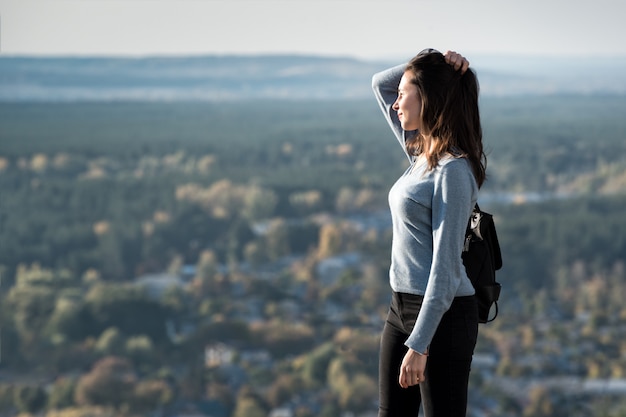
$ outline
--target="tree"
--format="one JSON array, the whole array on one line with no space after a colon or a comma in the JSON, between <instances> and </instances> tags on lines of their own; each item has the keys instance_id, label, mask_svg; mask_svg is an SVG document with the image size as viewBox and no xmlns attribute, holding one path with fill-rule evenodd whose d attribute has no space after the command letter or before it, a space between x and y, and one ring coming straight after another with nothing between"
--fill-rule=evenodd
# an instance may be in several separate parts
<instances>
[{"instance_id":1,"label":"tree","mask_svg":"<svg viewBox=\"0 0 626 417\"><path fill-rule=\"evenodd\" d=\"M210 400L216 401L223 405L225 409L232 410L234 407L236 398L234 396L233 391L227 382L220 380L225 378L217 373L217 378L212 378L207 382L206 389L206 397Z\"/></svg>"},{"instance_id":2,"label":"tree","mask_svg":"<svg viewBox=\"0 0 626 417\"><path fill-rule=\"evenodd\" d=\"M267 417L268 410L259 397L246 389L242 389L236 401L235 409L231 417Z\"/></svg>"},{"instance_id":3,"label":"tree","mask_svg":"<svg viewBox=\"0 0 626 417\"><path fill-rule=\"evenodd\" d=\"M316 414L308 407L303 405L298 407L297 407L295 411L294 417L316 417Z\"/></svg>"},{"instance_id":4,"label":"tree","mask_svg":"<svg viewBox=\"0 0 626 417\"><path fill-rule=\"evenodd\" d=\"M181 269L183 266L184 260L182 256L178 254L177 253L170 261L167 267L167 273L171 275L178 276L180 273Z\"/></svg>"},{"instance_id":5,"label":"tree","mask_svg":"<svg viewBox=\"0 0 626 417\"><path fill-rule=\"evenodd\" d=\"M363 288L360 299L355 304L364 311L374 311L384 305L387 295L387 289L388 283L380 278L385 274L381 271L381 267L376 262L366 262L361 265L360 278Z\"/></svg>"},{"instance_id":6,"label":"tree","mask_svg":"<svg viewBox=\"0 0 626 417\"><path fill-rule=\"evenodd\" d=\"M303 388L302 381L296 376L289 374L281 374L268 389L266 396L269 403L272 407L278 407L292 398L297 392Z\"/></svg>"},{"instance_id":7,"label":"tree","mask_svg":"<svg viewBox=\"0 0 626 417\"><path fill-rule=\"evenodd\" d=\"M273 214L278 201L276 194L271 190L261 188L257 186L252 186L247 188L244 199L244 205L242 211L242 215L249 220L253 221L265 219L269 217Z\"/></svg>"},{"instance_id":8,"label":"tree","mask_svg":"<svg viewBox=\"0 0 626 417\"><path fill-rule=\"evenodd\" d=\"M329 364L327 376L328 385L334 393L339 394L343 388L349 384L351 375L355 367L353 363L348 363L344 357L336 357Z\"/></svg>"},{"instance_id":9,"label":"tree","mask_svg":"<svg viewBox=\"0 0 626 417\"><path fill-rule=\"evenodd\" d=\"M16 366L22 364L24 360L20 337L11 314L8 308L3 308L9 303L4 303L0 295L0 314L3 314L0 318L1 333L0 360L0 365L4 365L6 362L6 358L11 358L11 363Z\"/></svg>"},{"instance_id":10,"label":"tree","mask_svg":"<svg viewBox=\"0 0 626 417\"><path fill-rule=\"evenodd\" d=\"M10 291L8 295L8 301L12 308L15 322L15 326L20 336L21 340L28 343L34 341L43 331L54 309L55 302L54 299L55 295L53 290L47 287L35 286L19 286L15 285Z\"/></svg>"},{"instance_id":11,"label":"tree","mask_svg":"<svg viewBox=\"0 0 626 417\"><path fill-rule=\"evenodd\" d=\"M147 334L156 344L167 340L165 322L169 315L168 309L158 302L148 297L142 290L131 284L97 284L87 294L85 298L86 307L95 324L92 330L99 332L110 327L116 327L123 334L129 335L140 334Z\"/></svg>"},{"instance_id":12,"label":"tree","mask_svg":"<svg viewBox=\"0 0 626 417\"><path fill-rule=\"evenodd\" d=\"M332 343L326 343L314 349L303 361L301 371L305 382L311 387L319 386L325 383L327 379L327 373L330 362L336 356L335 347Z\"/></svg>"},{"instance_id":13,"label":"tree","mask_svg":"<svg viewBox=\"0 0 626 417\"><path fill-rule=\"evenodd\" d=\"M99 270L104 278L116 281L123 281L128 279L127 274L127 266L124 262L124 255L123 251L124 243L124 237L120 231L116 230L107 230L106 232L98 236L98 246L97 251L101 264Z\"/></svg>"},{"instance_id":14,"label":"tree","mask_svg":"<svg viewBox=\"0 0 626 417\"><path fill-rule=\"evenodd\" d=\"M42 410L46 403L47 396L42 387L25 385L23 386L18 386L14 391L14 397L15 405L19 411L29 413L36 413L41 410Z\"/></svg>"},{"instance_id":15,"label":"tree","mask_svg":"<svg viewBox=\"0 0 626 417\"><path fill-rule=\"evenodd\" d=\"M122 414L110 409L106 409L102 407L96 406L86 406L84 407L72 407L66 408L62 410L51 410L46 413L46 417L118 417Z\"/></svg>"},{"instance_id":16,"label":"tree","mask_svg":"<svg viewBox=\"0 0 626 417\"><path fill-rule=\"evenodd\" d=\"M218 264L216 253L210 250L205 250L200 255L200 257L196 265L196 273L192 283L194 290L194 295L200 298L204 298L212 294L218 293L224 280L223 276L219 275L217 270Z\"/></svg>"},{"instance_id":17,"label":"tree","mask_svg":"<svg viewBox=\"0 0 626 417\"><path fill-rule=\"evenodd\" d=\"M256 241L251 241L245 245L244 250L244 259L254 267L260 266L264 262L267 260L266 249L264 245L260 242Z\"/></svg>"},{"instance_id":18,"label":"tree","mask_svg":"<svg viewBox=\"0 0 626 417\"><path fill-rule=\"evenodd\" d=\"M329 257L338 254L341 248L342 239L342 235L340 227L334 224L324 224L320 230L318 257L321 259Z\"/></svg>"},{"instance_id":19,"label":"tree","mask_svg":"<svg viewBox=\"0 0 626 417\"><path fill-rule=\"evenodd\" d=\"M95 350L101 354L108 355L118 355L122 353L124 344L124 339L119 330L115 327L110 327L102 332L95 345Z\"/></svg>"},{"instance_id":20,"label":"tree","mask_svg":"<svg viewBox=\"0 0 626 417\"><path fill-rule=\"evenodd\" d=\"M266 235L265 237L267 253L271 260L276 260L283 256L288 255L290 252L288 228L286 221L283 219L274 219L269 223Z\"/></svg>"},{"instance_id":21,"label":"tree","mask_svg":"<svg viewBox=\"0 0 626 417\"><path fill-rule=\"evenodd\" d=\"M136 378L133 370L129 362L126 359L110 356L102 359L95 364L91 371L80 378L76 387L75 396L76 403L80 405L97 405L106 406L118 409L128 402L135 386Z\"/></svg>"},{"instance_id":22,"label":"tree","mask_svg":"<svg viewBox=\"0 0 626 417\"><path fill-rule=\"evenodd\" d=\"M298 354L307 350L314 343L314 332L312 328L305 324L294 324L276 320L268 323L257 323L251 326L251 330L253 339L261 343L261 346L267 349L276 357L280 357L292 354Z\"/></svg>"},{"instance_id":23,"label":"tree","mask_svg":"<svg viewBox=\"0 0 626 417\"><path fill-rule=\"evenodd\" d=\"M353 189L346 187L342 187L338 193L336 199L336 204L335 202L336 210L340 213L345 213L354 210L354 206L356 197L356 193Z\"/></svg>"},{"instance_id":24,"label":"tree","mask_svg":"<svg viewBox=\"0 0 626 417\"><path fill-rule=\"evenodd\" d=\"M341 415L341 409L337 402L333 397L325 401L320 412L319 417L335 417Z\"/></svg>"},{"instance_id":25,"label":"tree","mask_svg":"<svg viewBox=\"0 0 626 417\"><path fill-rule=\"evenodd\" d=\"M69 287L75 285L77 281L75 276L70 270L66 269L53 270L53 269L42 267L39 263L35 262L29 266L24 264L19 264L16 273L16 286L25 287L42 286L57 289Z\"/></svg>"},{"instance_id":26,"label":"tree","mask_svg":"<svg viewBox=\"0 0 626 417\"><path fill-rule=\"evenodd\" d=\"M136 365L147 365L153 362L155 356L155 352L153 344L150 338L144 334L130 337L126 340L125 349L126 355L133 360Z\"/></svg>"},{"instance_id":27,"label":"tree","mask_svg":"<svg viewBox=\"0 0 626 417\"><path fill-rule=\"evenodd\" d=\"M79 291L73 290L65 290L65 292L75 292L79 295L72 294L72 296L59 296L56 301L54 310L46 327L46 332L55 344L60 344L83 339L89 335L91 327L93 324L91 317L86 310Z\"/></svg>"},{"instance_id":28,"label":"tree","mask_svg":"<svg viewBox=\"0 0 626 417\"><path fill-rule=\"evenodd\" d=\"M67 408L74 405L74 393L76 385L76 381L70 378L62 377L53 382L48 398L47 408L51 410L57 410Z\"/></svg>"},{"instance_id":29,"label":"tree","mask_svg":"<svg viewBox=\"0 0 626 417\"><path fill-rule=\"evenodd\" d=\"M362 372L362 367L359 362L352 358L337 357L331 361L328 372L328 384L332 391L338 396L339 404L343 409L354 411L363 411L372 407L372 400L377 397L378 387L376 381L370 376Z\"/></svg>"},{"instance_id":30,"label":"tree","mask_svg":"<svg viewBox=\"0 0 626 417\"><path fill-rule=\"evenodd\" d=\"M170 386L165 381L159 380L148 380L146 381L141 381L135 386L132 398L130 400L130 407L134 412L146 415L150 412L171 402L173 398L173 392Z\"/></svg>"},{"instance_id":31,"label":"tree","mask_svg":"<svg viewBox=\"0 0 626 417\"><path fill-rule=\"evenodd\" d=\"M305 191L293 193L289 195L289 202L292 207L301 215L305 215L315 211L315 210L319 209L322 203L322 193L318 190L308 190L310 191Z\"/></svg>"},{"instance_id":32,"label":"tree","mask_svg":"<svg viewBox=\"0 0 626 417\"><path fill-rule=\"evenodd\" d=\"M349 379L351 381L339 390L339 402L342 407L347 410L359 412L371 409L374 404L378 394L378 386L376 381L371 377L363 373L358 373Z\"/></svg>"},{"instance_id":33,"label":"tree","mask_svg":"<svg viewBox=\"0 0 626 417\"><path fill-rule=\"evenodd\" d=\"M13 384L1 383L0 386L0 411L9 411L13 410L14 404L14 399L15 393L14 395L15 388Z\"/></svg>"},{"instance_id":34,"label":"tree","mask_svg":"<svg viewBox=\"0 0 626 417\"><path fill-rule=\"evenodd\" d=\"M529 395L529 401L527 405L524 409L523 415L530 417L549 417L554 416L554 408L550 396L550 392L546 389L542 387L537 387L532 389Z\"/></svg>"}]
</instances>

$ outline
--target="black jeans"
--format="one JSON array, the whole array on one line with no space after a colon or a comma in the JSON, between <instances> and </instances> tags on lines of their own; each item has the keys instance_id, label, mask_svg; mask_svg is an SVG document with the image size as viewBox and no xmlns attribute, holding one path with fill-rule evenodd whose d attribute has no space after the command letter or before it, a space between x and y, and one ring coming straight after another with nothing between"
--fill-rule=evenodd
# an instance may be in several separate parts
<instances>
[{"instance_id":1,"label":"black jeans","mask_svg":"<svg viewBox=\"0 0 626 417\"><path fill-rule=\"evenodd\" d=\"M468 383L472 357L477 338L478 328L478 316L476 298L472 296L455 298L450 308L443 316L429 347L429 354L425 371L425 381L405 389L400 386L398 381L401 363L408 349L404 344L413 328L423 300L422 296L394 292L386 322L382 334L379 367L379 417L417 417L422 404L425 417L462 417L466 416Z\"/></svg>"}]
</instances>

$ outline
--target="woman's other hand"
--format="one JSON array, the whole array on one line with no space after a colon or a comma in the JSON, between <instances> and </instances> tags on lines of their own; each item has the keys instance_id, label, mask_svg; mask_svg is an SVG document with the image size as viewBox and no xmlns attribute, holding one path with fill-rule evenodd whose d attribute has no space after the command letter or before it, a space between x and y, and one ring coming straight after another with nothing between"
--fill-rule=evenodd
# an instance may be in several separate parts
<instances>
[{"instance_id":1,"label":"woman's other hand","mask_svg":"<svg viewBox=\"0 0 626 417\"><path fill-rule=\"evenodd\" d=\"M426 366L427 356L419 353L414 350L409 349L403 360L400 368L399 383L402 388L407 388L411 386L416 385L425 380L424 372Z\"/></svg>"}]
</instances>

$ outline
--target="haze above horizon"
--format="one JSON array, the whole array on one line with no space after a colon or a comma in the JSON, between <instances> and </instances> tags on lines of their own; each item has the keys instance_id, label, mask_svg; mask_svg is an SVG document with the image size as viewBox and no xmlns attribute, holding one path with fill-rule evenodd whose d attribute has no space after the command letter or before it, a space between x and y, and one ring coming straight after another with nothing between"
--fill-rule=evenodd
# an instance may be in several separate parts
<instances>
[{"instance_id":1,"label":"haze above horizon","mask_svg":"<svg viewBox=\"0 0 626 417\"><path fill-rule=\"evenodd\" d=\"M622 21L626 5L619 0L596 0L503 2L499 0L464 1L376 0L129 0L0 0L0 50L2 55L125 56L233 54L292 54L353 57L363 59L406 59L424 47L434 47L441 50L454 49L468 56L518 56L626 57L626 27Z\"/></svg>"}]
</instances>

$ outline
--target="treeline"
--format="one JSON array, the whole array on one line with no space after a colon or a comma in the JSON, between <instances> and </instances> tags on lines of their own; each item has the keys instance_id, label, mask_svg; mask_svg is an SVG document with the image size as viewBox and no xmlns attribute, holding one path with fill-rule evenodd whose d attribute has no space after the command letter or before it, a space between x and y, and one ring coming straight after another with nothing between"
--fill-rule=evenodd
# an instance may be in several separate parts
<instances>
[{"instance_id":1,"label":"treeline","mask_svg":"<svg viewBox=\"0 0 626 417\"><path fill-rule=\"evenodd\" d=\"M214 103L54 103L0 103L0 112L3 116L1 156L9 159L30 158L39 152L52 157L61 151L79 159L105 156L114 159L116 164L134 164L143 157L162 157L183 151L188 155L218 155L212 173L202 172L200 176L208 181L224 177L236 182L260 181L268 185L301 187L312 183L319 187L363 183L388 186L395 178L405 160L373 101L325 101L313 102L265 101ZM490 158L487 191L586 191L599 191L607 182L624 180L626 145L623 139L626 123L622 116L626 110L626 98L619 96L544 96L505 98L484 97L480 100L486 149ZM608 187L605 193L621 189Z\"/></svg>"},{"instance_id":2,"label":"treeline","mask_svg":"<svg viewBox=\"0 0 626 417\"><path fill-rule=\"evenodd\" d=\"M240 239L249 236L244 223L272 217L292 218L335 209L349 200L350 191L362 194L354 209L385 209L387 190L407 162L372 102L319 102L315 103L265 102L213 104L209 103L160 103L0 104L5 119L2 128L0 154L1 224L0 263L13 271L20 262L62 266L81 271L90 265L101 266L104 258L95 253L120 250L119 260L105 262L127 278L145 269L170 245L190 262L197 258L197 251L183 250L181 240L200 240L200 247ZM489 153L489 180L482 193L525 192L575 194L598 193L610 195L621 192L626 184L626 143L623 139L626 99L618 97L539 98L487 98L482 103L486 146ZM243 220L227 206L224 214L205 217L206 204L225 205L228 198L232 204L249 204ZM202 190L206 198L224 202L199 202L183 196ZM108 239L99 239L95 226L111 228Z\"/></svg>"},{"instance_id":3,"label":"treeline","mask_svg":"<svg viewBox=\"0 0 626 417\"><path fill-rule=\"evenodd\" d=\"M626 196L621 196L605 197L592 196L551 200L542 203L500 206L495 210L499 236L507 262L500 273L503 279L515 285L517 290L526 289L530 294L540 288L553 289L557 283L554 278L561 269L580 263L587 265L590 270L602 273L609 271L626 261L626 224L619 214L626 203Z\"/></svg>"}]
</instances>

